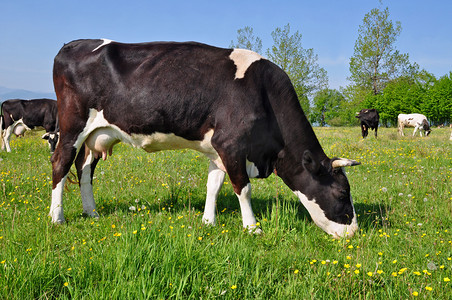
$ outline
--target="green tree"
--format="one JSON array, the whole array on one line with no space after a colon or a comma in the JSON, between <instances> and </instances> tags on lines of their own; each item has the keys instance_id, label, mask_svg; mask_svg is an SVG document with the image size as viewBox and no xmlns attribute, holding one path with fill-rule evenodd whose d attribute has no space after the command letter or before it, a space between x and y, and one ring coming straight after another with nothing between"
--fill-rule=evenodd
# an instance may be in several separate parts
<instances>
[{"instance_id":1,"label":"green tree","mask_svg":"<svg viewBox=\"0 0 452 300\"><path fill-rule=\"evenodd\" d=\"M422 111L433 124L436 125L447 123L450 123L452 119L452 72L448 72L450 73L440 78L436 81L434 83L428 91L428 101L422 102L421 107Z\"/></svg>"},{"instance_id":2,"label":"green tree","mask_svg":"<svg viewBox=\"0 0 452 300\"><path fill-rule=\"evenodd\" d=\"M349 79L355 85L363 89L370 91L375 95L379 94L390 81L400 76L412 75L417 72L418 67L416 64L412 65L409 62L409 58L408 54L401 54L395 47L395 43L402 30L401 23L398 21L394 23L389 17L389 8L382 10L375 8L364 16L363 22L358 31L358 37L355 43L354 53L350 60L350 71L351 75Z\"/></svg>"},{"instance_id":3,"label":"green tree","mask_svg":"<svg viewBox=\"0 0 452 300\"><path fill-rule=\"evenodd\" d=\"M249 26L237 30L237 42L231 41L230 47L233 48L241 48L251 50L258 53L262 54L262 41L259 37L255 36L253 32L253 28Z\"/></svg>"},{"instance_id":4,"label":"green tree","mask_svg":"<svg viewBox=\"0 0 452 300\"><path fill-rule=\"evenodd\" d=\"M290 33L290 26L288 23L283 29L277 28L271 33L274 43L272 47L266 51L268 59L280 66L289 76L294 86L302 106L306 114L309 114L310 108L309 98L314 95L315 92L326 88L328 84L327 72L317 64L318 59L312 48L308 49L303 48L301 43L302 35L297 31L293 34Z\"/></svg>"},{"instance_id":5,"label":"green tree","mask_svg":"<svg viewBox=\"0 0 452 300\"><path fill-rule=\"evenodd\" d=\"M321 126L325 126L326 124L331 125L338 123L338 121L340 114L340 107L344 100L344 97L339 91L331 89L324 89L316 93L313 100L313 105L310 116L310 121L313 123L317 123Z\"/></svg>"}]
</instances>

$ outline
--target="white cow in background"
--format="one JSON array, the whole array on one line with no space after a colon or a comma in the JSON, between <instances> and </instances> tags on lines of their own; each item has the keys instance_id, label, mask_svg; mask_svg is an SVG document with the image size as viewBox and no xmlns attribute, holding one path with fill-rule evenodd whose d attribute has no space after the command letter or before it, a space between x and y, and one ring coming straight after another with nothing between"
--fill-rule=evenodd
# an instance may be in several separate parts
<instances>
[{"instance_id":1,"label":"white cow in background","mask_svg":"<svg viewBox=\"0 0 452 300\"><path fill-rule=\"evenodd\" d=\"M414 127L413 136L415 136L416 131L419 130L420 136L423 136L421 131L425 131L425 136L428 136L431 132L431 130L428 122L426 116L416 113L412 113L414 114L399 114L398 117L398 131L401 136L404 136L403 130L405 126L410 127Z\"/></svg>"}]
</instances>

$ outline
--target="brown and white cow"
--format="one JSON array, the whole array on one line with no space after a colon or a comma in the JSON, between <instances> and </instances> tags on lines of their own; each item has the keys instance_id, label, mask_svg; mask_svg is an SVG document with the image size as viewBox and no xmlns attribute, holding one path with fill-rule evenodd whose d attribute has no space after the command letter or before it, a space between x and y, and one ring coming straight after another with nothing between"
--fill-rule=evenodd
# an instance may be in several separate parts
<instances>
[{"instance_id":1,"label":"brown and white cow","mask_svg":"<svg viewBox=\"0 0 452 300\"><path fill-rule=\"evenodd\" d=\"M56 144L58 140L58 134L56 133L57 113L57 101L50 99L36 99L32 100L12 99L3 102L1 106L0 125L0 137L2 141L2 145L1 149L10 152L11 150L9 142L12 135L22 136L26 130L31 130L40 128L44 128L46 132L42 138L48 140L51 153L55 150Z\"/></svg>"},{"instance_id":2,"label":"brown and white cow","mask_svg":"<svg viewBox=\"0 0 452 300\"><path fill-rule=\"evenodd\" d=\"M362 132L362 136L363 138L367 137L369 128L373 130L375 130L375 138L377 138L377 134L379 121L379 114L377 110L375 109L363 109L359 112L357 112L355 117L359 119L360 121L361 128Z\"/></svg>"},{"instance_id":3,"label":"brown and white cow","mask_svg":"<svg viewBox=\"0 0 452 300\"><path fill-rule=\"evenodd\" d=\"M63 187L72 164L75 163L79 180L84 213L98 218L92 187L93 172L100 158L106 159L117 142L124 142L149 152L171 149L190 148L201 152L210 159L205 210L202 220L207 224L215 224L215 207L218 194L227 172L240 204L244 228L260 232L252 210L250 177L266 178L275 171L299 198L319 227L335 237L353 235L358 228L348 180L342 167L359 164L352 160L327 157L322 148L298 101L297 95L288 77L279 67L250 50L224 49L192 42L185 43L165 42L126 44L105 40L77 40L63 46L55 58L53 74L59 110L60 141L52 157L53 173L53 185L50 215L55 223L64 223L63 204Z\"/></svg>"},{"instance_id":4,"label":"brown and white cow","mask_svg":"<svg viewBox=\"0 0 452 300\"><path fill-rule=\"evenodd\" d=\"M399 114L398 117L398 131L401 136L405 136L403 130L405 126L410 127L414 127L413 136L415 136L416 131L419 130L420 135L422 138L422 131L424 131L425 135L426 136L427 136L431 133L431 129L427 120L426 116L422 115L424 114L412 113L414 114Z\"/></svg>"}]
</instances>

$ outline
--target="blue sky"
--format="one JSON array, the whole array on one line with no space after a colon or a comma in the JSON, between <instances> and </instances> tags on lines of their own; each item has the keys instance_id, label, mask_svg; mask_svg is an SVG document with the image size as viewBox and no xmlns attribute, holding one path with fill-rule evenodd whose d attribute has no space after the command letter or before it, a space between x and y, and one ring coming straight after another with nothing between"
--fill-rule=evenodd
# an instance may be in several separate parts
<instances>
[{"instance_id":1,"label":"blue sky","mask_svg":"<svg viewBox=\"0 0 452 300\"><path fill-rule=\"evenodd\" d=\"M64 43L81 38L106 38L124 42L138 42L164 40L173 41L198 41L226 48L237 36L237 30L249 25L263 41L264 50L274 45L270 34L274 29L290 23L292 33L299 31L302 35L302 47L313 48L318 57L318 64L328 72L330 88L348 85L349 62L363 17L374 7L389 8L392 21L401 21L403 30L395 45L400 52L409 54L411 62L417 62L420 66L438 77L448 74L452 69L452 0L435 1L403 0L384 1L382 7L378 1L350 0L308 0L272 1L262 0L220 1L208 0L163 1L69 0L0 0L0 86L44 92L53 92L52 67L54 57Z\"/></svg>"}]
</instances>

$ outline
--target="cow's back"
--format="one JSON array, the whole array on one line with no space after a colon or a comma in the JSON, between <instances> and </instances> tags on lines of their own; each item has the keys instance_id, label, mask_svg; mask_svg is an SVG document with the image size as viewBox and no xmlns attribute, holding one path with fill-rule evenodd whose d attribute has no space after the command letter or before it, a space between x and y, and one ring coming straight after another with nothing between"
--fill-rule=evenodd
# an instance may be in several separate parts
<instances>
[{"instance_id":1,"label":"cow's back","mask_svg":"<svg viewBox=\"0 0 452 300\"><path fill-rule=\"evenodd\" d=\"M235 65L227 56L233 51L195 43L171 43L167 42L157 43L131 44L112 43L98 48L101 40L79 40L64 46L55 59L54 72L55 85L64 84L69 85L77 94L77 100L86 111L78 112L86 117L89 109L103 110L105 117L128 133L150 134L149 131L168 132L191 139L201 138L200 134L189 129L204 127L204 131L213 126L212 109L219 105L226 105L232 94L240 92L228 78L234 78ZM246 108L246 103L241 107L230 107L237 112L241 108ZM66 102L66 97L59 97L59 101ZM226 98L226 90L230 91ZM226 110L224 114L231 114Z\"/></svg>"},{"instance_id":2,"label":"cow's back","mask_svg":"<svg viewBox=\"0 0 452 300\"><path fill-rule=\"evenodd\" d=\"M103 113L103 117L129 135L138 134L148 136L156 132L175 135L188 140L202 140L208 131L222 132L212 136L213 145L236 145L241 148L233 150L246 152L267 177L270 173L278 152L283 148L283 139L295 139L294 134L300 135L302 140L317 140L299 104L294 90L287 75L276 65L248 50L224 49L192 42L186 43L160 42L137 44L107 43L101 40L78 40L65 45L54 59L54 80L60 111L60 120L66 118L63 114L71 115L71 125L60 122L62 136L69 130L82 132L91 110ZM293 131L292 125L287 126L289 118L296 122L304 122L308 128L304 132ZM281 129L291 136L282 137ZM278 116L284 121L278 123Z\"/></svg>"}]
</instances>

